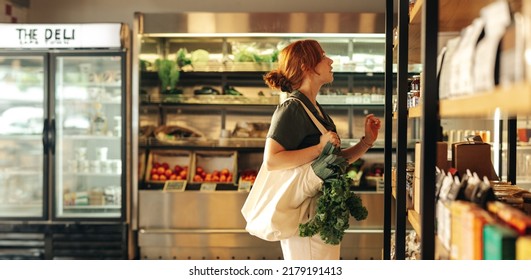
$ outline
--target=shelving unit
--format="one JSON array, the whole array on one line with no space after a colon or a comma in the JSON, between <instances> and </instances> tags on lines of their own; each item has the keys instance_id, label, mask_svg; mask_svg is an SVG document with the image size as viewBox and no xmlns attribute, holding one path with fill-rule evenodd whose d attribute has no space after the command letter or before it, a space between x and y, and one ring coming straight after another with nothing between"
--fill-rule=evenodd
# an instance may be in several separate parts
<instances>
[{"instance_id":1,"label":"shelving unit","mask_svg":"<svg viewBox=\"0 0 531 280\"><path fill-rule=\"evenodd\" d=\"M517 84L503 87L498 87L491 91L475 94L472 96L461 97L440 101L440 113L441 117L493 117L497 109L502 116L525 116L529 115L531 108L531 83L527 82Z\"/></svg>"},{"instance_id":2,"label":"shelving unit","mask_svg":"<svg viewBox=\"0 0 531 280\"><path fill-rule=\"evenodd\" d=\"M479 1L475 0L440 0L438 19L439 28L438 32L458 32L463 28L470 24L470 20L478 16L482 7L496 0L483 0ZM422 18L422 9L427 0L417 0L413 8L410 13L409 30L409 46L408 59L410 63L421 63L421 57L422 51L421 47L422 43L421 39L423 19ZM519 1L512 0L509 2L517 2Z\"/></svg>"},{"instance_id":3,"label":"shelving unit","mask_svg":"<svg viewBox=\"0 0 531 280\"><path fill-rule=\"evenodd\" d=\"M494 119L495 114L508 121L507 138L503 138L508 144L507 153L508 181L515 182L516 156L516 117L528 117L531 113L531 85L528 81L510 85L498 86L494 90L483 92L477 92L472 95L440 100L438 92L437 61L438 37L441 32L460 32L462 28L468 26L474 18L479 17L479 11L494 0L475 1L449 0L433 1L417 0L414 7L410 12L410 20L407 28L399 25L399 32L409 33L406 42L409 46L408 53L398 53L399 70L404 61L411 63L422 63L424 80L421 107L408 109L408 117L420 119L422 136L420 140L422 144L420 172L421 205L422 213L411 210L407 210L407 219L421 238L422 259L449 259L449 253L440 243L435 235L434 226L435 217L434 192L435 180L432 168L435 166L436 151L435 147L436 143L442 136L437 133L442 118ZM404 12L408 1L400 1L399 14ZM512 7L519 9L523 1L509 1ZM405 170L397 170L397 181L405 176ZM398 130L406 130L407 126L398 124ZM399 110L406 110L404 104L399 103ZM403 249L398 244L404 241L397 238L397 248ZM405 94L399 87L399 98ZM397 205L397 213L401 215L400 209ZM400 194L392 194L399 199ZM401 256L402 252L397 252L397 256Z\"/></svg>"},{"instance_id":4,"label":"shelving unit","mask_svg":"<svg viewBox=\"0 0 531 280\"><path fill-rule=\"evenodd\" d=\"M416 232L418 237L422 237L422 229L421 225L422 221L421 216L417 211L413 210L408 210L407 212L408 220L411 225Z\"/></svg>"}]
</instances>

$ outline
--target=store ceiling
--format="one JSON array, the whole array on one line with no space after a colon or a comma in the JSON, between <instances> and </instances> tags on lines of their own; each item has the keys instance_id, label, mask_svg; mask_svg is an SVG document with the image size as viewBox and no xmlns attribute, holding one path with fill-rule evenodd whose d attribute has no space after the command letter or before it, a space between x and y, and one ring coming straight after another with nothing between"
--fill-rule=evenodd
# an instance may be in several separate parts
<instances>
[{"instance_id":1,"label":"store ceiling","mask_svg":"<svg viewBox=\"0 0 531 280\"><path fill-rule=\"evenodd\" d=\"M351 0L344 3L339 2L337 3L328 3L334 6L343 7L343 5L348 5L348 11L351 12L367 13L371 12L378 13L382 13L385 11L386 5L387 0ZM17 5L24 7L30 7L30 0L8 0ZM394 9L396 13L397 1L398 0L394 0ZM315 0L309 0L310 2ZM346 1L344 0L338 0L341 1Z\"/></svg>"}]
</instances>

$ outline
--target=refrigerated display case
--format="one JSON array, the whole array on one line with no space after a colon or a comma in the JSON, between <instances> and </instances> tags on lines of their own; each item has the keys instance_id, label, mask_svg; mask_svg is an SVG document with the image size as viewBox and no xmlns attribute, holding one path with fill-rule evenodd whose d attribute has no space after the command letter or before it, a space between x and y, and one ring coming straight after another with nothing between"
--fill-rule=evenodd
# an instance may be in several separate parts
<instances>
[{"instance_id":1,"label":"refrigerated display case","mask_svg":"<svg viewBox=\"0 0 531 280\"><path fill-rule=\"evenodd\" d=\"M118 23L103 24L50 24L44 25L22 24L0 24L0 29L6 36L0 44L0 237L0 258L120 258L128 258L127 248L128 210L127 196L130 168L128 161L131 151L127 144L129 134L126 124L129 117L129 31L126 25ZM25 243L50 244L52 246L33 247Z\"/></svg>"}]
</instances>

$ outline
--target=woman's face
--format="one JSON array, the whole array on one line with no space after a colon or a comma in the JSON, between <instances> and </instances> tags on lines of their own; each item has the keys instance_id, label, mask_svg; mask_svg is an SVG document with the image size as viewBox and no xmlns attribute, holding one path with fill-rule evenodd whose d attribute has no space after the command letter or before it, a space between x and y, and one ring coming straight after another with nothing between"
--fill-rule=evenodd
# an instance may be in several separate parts
<instances>
[{"instance_id":1,"label":"woman's face","mask_svg":"<svg viewBox=\"0 0 531 280\"><path fill-rule=\"evenodd\" d=\"M332 59L331 59L323 53L321 61L317 64L315 68L315 72L317 72L316 78L321 80L322 84L332 83L333 79L332 64L333 63Z\"/></svg>"}]
</instances>

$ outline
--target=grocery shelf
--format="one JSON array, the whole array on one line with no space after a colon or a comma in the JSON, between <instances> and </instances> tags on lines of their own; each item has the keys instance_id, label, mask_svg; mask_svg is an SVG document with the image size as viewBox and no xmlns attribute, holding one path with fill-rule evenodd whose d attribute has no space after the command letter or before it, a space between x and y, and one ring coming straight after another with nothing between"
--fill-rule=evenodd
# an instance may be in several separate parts
<instances>
[{"instance_id":1,"label":"grocery shelf","mask_svg":"<svg viewBox=\"0 0 531 280\"><path fill-rule=\"evenodd\" d=\"M66 176L81 176L100 177L104 177L113 176L120 177L122 173L114 172L105 173L101 172L64 172L63 175Z\"/></svg>"},{"instance_id":2,"label":"grocery shelf","mask_svg":"<svg viewBox=\"0 0 531 280\"><path fill-rule=\"evenodd\" d=\"M420 214L416 211L412 209L408 209L407 212L407 218L410 224L416 232L419 238L420 236L421 238L421 218ZM393 181L391 184L392 186L392 196L395 200L397 197L396 190L396 186Z\"/></svg>"},{"instance_id":3,"label":"grocery shelf","mask_svg":"<svg viewBox=\"0 0 531 280\"><path fill-rule=\"evenodd\" d=\"M486 0L482 1L474 0L439 0L439 32L457 32L472 23L473 19L479 16L481 8L496 0ZM424 4L425 0L417 0L413 8L410 12L409 37L409 52L408 59L410 63L421 63L421 37L422 15L422 7Z\"/></svg>"},{"instance_id":4,"label":"grocery shelf","mask_svg":"<svg viewBox=\"0 0 531 280\"><path fill-rule=\"evenodd\" d=\"M416 112L407 111L410 118L415 114L423 118L421 125L421 140L424 149L421 154L421 164L425 166L434 166L436 161L434 152L435 142L438 136L436 130L431 128L440 126L442 118L466 118L493 119L497 113L500 118L508 119L508 131L516 130L515 116L529 116L531 105L531 82L521 82L510 85L498 86L494 89L463 96L456 96L440 101L436 95L424 95L423 104L424 110ZM408 34L407 38L408 50L406 60L410 63L422 63L423 73L425 82L423 90L428 93L437 92L437 67L438 49L444 45L445 37L456 36L480 16L480 12L483 8L497 0L440 0L436 1L422 0L417 0L413 8L409 12L409 24L404 31L404 23L400 29L404 34ZM430 234L421 239L422 259L449 259L449 252L436 237L432 239L431 233L435 231L435 209L431 203L425 203L423 210L419 213L413 210L407 210L407 219L420 237L422 231ZM432 172L425 172L426 168L420 172L421 185L432 185L436 182ZM426 188L421 194L421 201L432 201L435 195L433 188ZM518 0L508 0L512 12L519 11L524 1ZM510 159L507 170L514 170L514 160L516 152L509 149ZM509 132L507 143L516 143L514 133ZM399 10L404 14L404 7L406 3L402 3ZM516 177L509 174L509 178Z\"/></svg>"},{"instance_id":5,"label":"grocery shelf","mask_svg":"<svg viewBox=\"0 0 531 280\"><path fill-rule=\"evenodd\" d=\"M70 205L68 206L64 206L63 209L66 210L79 210L86 209L84 210L91 209L121 209L121 206L119 205Z\"/></svg>"},{"instance_id":6,"label":"grocery shelf","mask_svg":"<svg viewBox=\"0 0 531 280\"><path fill-rule=\"evenodd\" d=\"M408 220L411 225L416 232L419 237L421 237L421 218L420 214L417 211L413 210L408 210L407 214Z\"/></svg>"},{"instance_id":7,"label":"grocery shelf","mask_svg":"<svg viewBox=\"0 0 531 280\"><path fill-rule=\"evenodd\" d=\"M421 117L422 113L422 106L415 106L417 107L412 107L408 109L408 117L411 118L417 118Z\"/></svg>"},{"instance_id":8,"label":"grocery shelf","mask_svg":"<svg viewBox=\"0 0 531 280\"><path fill-rule=\"evenodd\" d=\"M258 152L263 151L265 144L265 138L236 138L216 139L212 139L188 140L184 139L179 141L174 141L174 143L160 141L154 138L150 138L140 142L140 148L161 149L173 149L194 150L198 149L205 150L223 150L254 151Z\"/></svg>"},{"instance_id":9,"label":"grocery shelf","mask_svg":"<svg viewBox=\"0 0 531 280\"><path fill-rule=\"evenodd\" d=\"M440 117L493 117L498 108L503 116L520 116L518 115L529 116L531 113L528 108L531 108L531 82L520 83L509 86L500 86L493 90L468 96L458 97L444 100L440 100Z\"/></svg>"},{"instance_id":10,"label":"grocery shelf","mask_svg":"<svg viewBox=\"0 0 531 280\"><path fill-rule=\"evenodd\" d=\"M164 189L165 181L154 182L156 181L146 181L144 182L139 182L139 189L149 191L161 191ZM238 191L238 185L233 183L211 182L217 185L215 191ZM202 183L194 182L187 182L185 191L200 191Z\"/></svg>"},{"instance_id":11,"label":"grocery shelf","mask_svg":"<svg viewBox=\"0 0 531 280\"><path fill-rule=\"evenodd\" d=\"M410 12L409 34L408 45L408 59L409 63L421 63L421 47L420 49L421 43L420 44L421 36L421 29L422 7L425 0L417 0L413 8Z\"/></svg>"},{"instance_id":12,"label":"grocery shelf","mask_svg":"<svg viewBox=\"0 0 531 280\"><path fill-rule=\"evenodd\" d=\"M421 106L418 106L414 107L408 108L408 118L420 118L422 113L421 114L422 110ZM393 112L393 119L398 119L397 112Z\"/></svg>"},{"instance_id":13,"label":"grocery shelf","mask_svg":"<svg viewBox=\"0 0 531 280\"><path fill-rule=\"evenodd\" d=\"M27 134L28 135L10 134L2 134L4 135L0 135L0 140L10 140L23 141L21 140L28 141L42 141L42 134L35 135L31 135Z\"/></svg>"}]
</instances>

